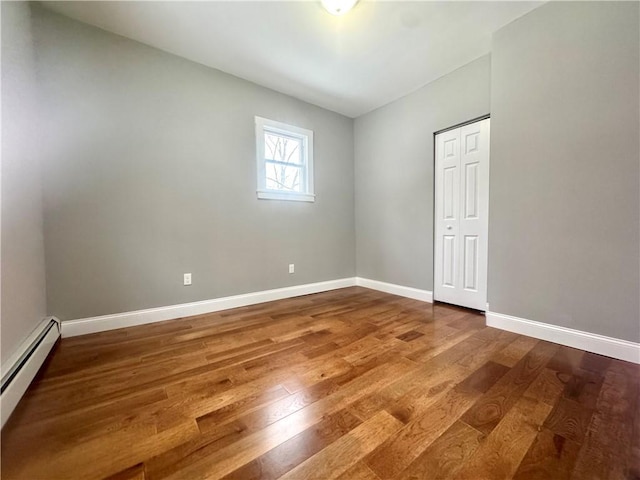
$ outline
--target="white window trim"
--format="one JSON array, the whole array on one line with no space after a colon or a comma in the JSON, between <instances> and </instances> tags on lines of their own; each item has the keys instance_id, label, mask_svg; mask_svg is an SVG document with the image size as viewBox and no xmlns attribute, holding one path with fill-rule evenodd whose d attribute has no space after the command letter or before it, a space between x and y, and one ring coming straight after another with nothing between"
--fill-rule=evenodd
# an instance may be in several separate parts
<instances>
[{"instance_id":1,"label":"white window trim","mask_svg":"<svg viewBox=\"0 0 640 480\"><path fill-rule=\"evenodd\" d=\"M313 170L313 131L279 122L261 117L255 116L256 149L257 173L257 199L264 199L294 201L315 202ZM270 190L266 188L265 156L264 147L264 132L265 130L297 137L300 138L303 144L303 160L305 167L305 192L289 192L277 190Z\"/></svg>"}]
</instances>

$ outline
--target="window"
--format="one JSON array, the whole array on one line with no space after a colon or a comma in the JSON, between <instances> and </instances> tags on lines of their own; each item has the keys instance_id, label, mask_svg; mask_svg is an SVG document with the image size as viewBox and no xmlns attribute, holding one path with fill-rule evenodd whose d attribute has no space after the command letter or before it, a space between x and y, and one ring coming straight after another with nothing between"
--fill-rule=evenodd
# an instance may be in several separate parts
<instances>
[{"instance_id":1,"label":"window","mask_svg":"<svg viewBox=\"0 0 640 480\"><path fill-rule=\"evenodd\" d=\"M257 195L259 199L270 199L315 202L313 183L313 131L255 116L256 130L257 172L258 177L257 186Z\"/></svg>"}]
</instances>

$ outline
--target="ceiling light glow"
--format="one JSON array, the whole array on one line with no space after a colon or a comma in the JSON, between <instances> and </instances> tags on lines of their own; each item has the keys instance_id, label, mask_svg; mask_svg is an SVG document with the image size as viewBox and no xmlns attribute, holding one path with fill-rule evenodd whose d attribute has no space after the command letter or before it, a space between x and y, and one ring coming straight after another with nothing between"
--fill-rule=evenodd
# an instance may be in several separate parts
<instances>
[{"instance_id":1,"label":"ceiling light glow","mask_svg":"<svg viewBox=\"0 0 640 480\"><path fill-rule=\"evenodd\" d=\"M333 15L337 16L341 16L347 13L354 7L358 0L321 0L321 4L327 11Z\"/></svg>"}]
</instances>

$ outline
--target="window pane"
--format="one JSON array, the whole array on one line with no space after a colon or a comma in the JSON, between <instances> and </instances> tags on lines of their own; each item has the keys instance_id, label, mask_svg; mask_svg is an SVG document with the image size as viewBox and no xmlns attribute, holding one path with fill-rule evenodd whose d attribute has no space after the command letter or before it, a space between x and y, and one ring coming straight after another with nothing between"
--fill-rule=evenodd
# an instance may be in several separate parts
<instances>
[{"instance_id":1,"label":"window pane","mask_svg":"<svg viewBox=\"0 0 640 480\"><path fill-rule=\"evenodd\" d=\"M301 147L301 140L288 137L269 132L265 132L264 136L265 142L265 159L278 161L288 163L301 164L302 161L301 156L302 145Z\"/></svg>"},{"instance_id":2,"label":"window pane","mask_svg":"<svg viewBox=\"0 0 640 480\"><path fill-rule=\"evenodd\" d=\"M268 159L265 163L266 171L266 188L269 190L275 190L295 192L302 192L303 178L303 171L301 166L280 164L269 162Z\"/></svg>"}]
</instances>

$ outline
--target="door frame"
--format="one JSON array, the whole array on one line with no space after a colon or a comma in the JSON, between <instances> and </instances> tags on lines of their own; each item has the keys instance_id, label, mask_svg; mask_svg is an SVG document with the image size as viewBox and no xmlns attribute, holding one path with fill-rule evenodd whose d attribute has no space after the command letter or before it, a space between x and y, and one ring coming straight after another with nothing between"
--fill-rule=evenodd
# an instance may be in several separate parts
<instances>
[{"instance_id":1,"label":"door frame","mask_svg":"<svg viewBox=\"0 0 640 480\"><path fill-rule=\"evenodd\" d=\"M436 176L435 172L436 160L436 136L442 133L491 118L491 114L489 113L480 116L433 132L432 143L433 143L432 156L433 171L434 171L433 177L432 202L433 207L432 216L432 240L433 244L432 255L432 262L433 268L432 275L434 295L435 298L435 259L436 237L436 199L435 190ZM446 303L438 301L434 298L433 302ZM490 215L487 221L489 226L490 219ZM488 292L488 283L487 285L487 294ZM468 307L460 307L464 309Z\"/></svg>"}]
</instances>

